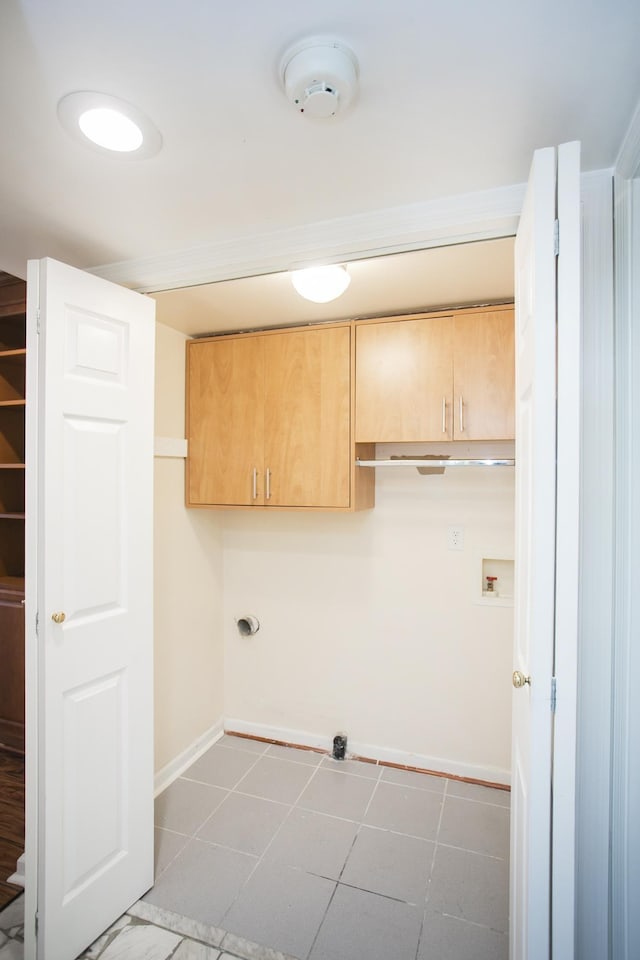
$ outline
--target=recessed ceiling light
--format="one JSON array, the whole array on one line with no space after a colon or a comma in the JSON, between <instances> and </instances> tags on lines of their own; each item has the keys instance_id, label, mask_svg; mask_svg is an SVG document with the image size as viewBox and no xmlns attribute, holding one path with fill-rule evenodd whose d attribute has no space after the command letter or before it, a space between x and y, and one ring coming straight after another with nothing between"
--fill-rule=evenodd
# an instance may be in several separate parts
<instances>
[{"instance_id":1,"label":"recessed ceiling light","mask_svg":"<svg viewBox=\"0 0 640 960\"><path fill-rule=\"evenodd\" d=\"M107 149L119 152L130 152L138 149L143 143L143 134L139 127L125 115L113 109L101 107L89 109L82 113L78 119L78 124L83 134L94 143Z\"/></svg>"},{"instance_id":2,"label":"recessed ceiling light","mask_svg":"<svg viewBox=\"0 0 640 960\"><path fill-rule=\"evenodd\" d=\"M138 108L113 96L89 91L79 91L67 95L58 103L58 117L64 128L76 139L102 152L132 159L141 159L151 157L159 151L162 145L162 138L158 130Z\"/></svg>"},{"instance_id":3,"label":"recessed ceiling light","mask_svg":"<svg viewBox=\"0 0 640 960\"><path fill-rule=\"evenodd\" d=\"M324 303L332 301L344 293L350 284L350 277L345 267L341 265L326 265L290 271L291 282L298 293L307 300L318 303Z\"/></svg>"}]
</instances>

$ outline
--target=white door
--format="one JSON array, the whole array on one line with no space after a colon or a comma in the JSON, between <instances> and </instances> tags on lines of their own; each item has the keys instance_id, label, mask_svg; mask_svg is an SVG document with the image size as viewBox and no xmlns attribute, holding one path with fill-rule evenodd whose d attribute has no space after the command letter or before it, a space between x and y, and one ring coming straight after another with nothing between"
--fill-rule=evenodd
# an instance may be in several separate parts
<instances>
[{"instance_id":1,"label":"white door","mask_svg":"<svg viewBox=\"0 0 640 960\"><path fill-rule=\"evenodd\" d=\"M152 300L52 260L30 261L28 279L28 323L31 327L28 383L27 634L28 691L36 693L27 708L26 960L36 960L33 918L28 911L38 910L37 957L41 960L72 960L151 886L153 881L152 552L154 305Z\"/></svg>"},{"instance_id":2,"label":"white door","mask_svg":"<svg viewBox=\"0 0 640 960\"><path fill-rule=\"evenodd\" d=\"M579 317L579 144L567 145L535 152L516 242L516 598L513 708L510 960L549 960L552 941L559 943L555 926L562 927L563 951L553 951L558 960L569 960L573 955L573 846L574 798L568 789L561 798L553 796L554 750L553 678L558 680L558 709L566 720L563 746L555 761L575 759L575 612L577 605L578 416L577 375L566 377L569 366L580 369ZM564 917L552 903L552 863L564 856L563 875L567 886L563 900ZM577 267L578 288L559 301L558 279L562 274L562 261ZM570 325L562 337L562 359L557 349L557 329L565 330L567 317ZM566 454L556 455L559 437L568 445ZM557 503L569 509L569 524L557 510ZM568 836L552 833L556 818ZM556 219L559 227L559 254L556 258ZM574 766L565 781L574 781ZM563 674L554 673L556 662ZM573 735L569 732L573 710Z\"/></svg>"}]
</instances>

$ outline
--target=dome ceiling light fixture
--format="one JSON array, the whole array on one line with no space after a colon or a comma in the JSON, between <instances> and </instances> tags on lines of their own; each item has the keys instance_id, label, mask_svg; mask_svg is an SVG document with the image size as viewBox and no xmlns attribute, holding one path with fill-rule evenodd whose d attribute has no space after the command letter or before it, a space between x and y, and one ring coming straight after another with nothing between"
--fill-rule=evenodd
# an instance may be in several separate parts
<instances>
[{"instance_id":1,"label":"dome ceiling light fixture","mask_svg":"<svg viewBox=\"0 0 640 960\"><path fill-rule=\"evenodd\" d=\"M344 293L349 286L351 278L344 265L325 265L290 271L290 279L295 289L303 298L316 303L326 303L336 299Z\"/></svg>"},{"instance_id":2,"label":"dome ceiling light fixture","mask_svg":"<svg viewBox=\"0 0 640 960\"><path fill-rule=\"evenodd\" d=\"M313 38L300 42L289 49L281 60L280 73L286 96L299 112L306 117L314 119L327 119L333 117L352 101L357 91L358 73L358 61L350 48L338 41L318 38Z\"/></svg>"},{"instance_id":3,"label":"dome ceiling light fixture","mask_svg":"<svg viewBox=\"0 0 640 960\"><path fill-rule=\"evenodd\" d=\"M162 147L162 136L145 114L136 107L111 95L89 91L78 91L66 95L59 101L57 111L60 123L71 136L105 154L116 155L129 159L146 159L156 154Z\"/></svg>"}]
</instances>

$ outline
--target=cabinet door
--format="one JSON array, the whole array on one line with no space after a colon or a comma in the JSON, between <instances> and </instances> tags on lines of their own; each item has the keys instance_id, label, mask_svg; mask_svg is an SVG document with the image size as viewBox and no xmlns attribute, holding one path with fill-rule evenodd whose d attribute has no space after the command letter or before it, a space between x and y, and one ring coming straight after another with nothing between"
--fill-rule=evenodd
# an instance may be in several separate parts
<instances>
[{"instance_id":1,"label":"cabinet door","mask_svg":"<svg viewBox=\"0 0 640 960\"><path fill-rule=\"evenodd\" d=\"M290 331L264 338L265 356L265 468L269 472L268 506L332 507L348 507L350 482L350 329L344 327Z\"/></svg>"},{"instance_id":2,"label":"cabinet door","mask_svg":"<svg viewBox=\"0 0 640 960\"><path fill-rule=\"evenodd\" d=\"M356 442L390 442L435 441L451 439L452 409L452 320L450 316L361 325L356 330Z\"/></svg>"},{"instance_id":3,"label":"cabinet door","mask_svg":"<svg viewBox=\"0 0 640 960\"><path fill-rule=\"evenodd\" d=\"M263 415L264 369L262 337L189 342L188 421L189 459L188 504L250 505L263 503L262 471L264 426Z\"/></svg>"},{"instance_id":4,"label":"cabinet door","mask_svg":"<svg viewBox=\"0 0 640 960\"><path fill-rule=\"evenodd\" d=\"M513 439L515 431L514 416L514 314L512 310L455 315L454 321L454 439L481 440Z\"/></svg>"}]
</instances>

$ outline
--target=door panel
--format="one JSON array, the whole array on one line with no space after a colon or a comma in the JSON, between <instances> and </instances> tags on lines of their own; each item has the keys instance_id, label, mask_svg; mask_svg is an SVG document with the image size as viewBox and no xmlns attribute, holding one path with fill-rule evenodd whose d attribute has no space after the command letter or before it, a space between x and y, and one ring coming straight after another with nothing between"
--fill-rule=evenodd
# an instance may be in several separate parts
<instances>
[{"instance_id":1,"label":"door panel","mask_svg":"<svg viewBox=\"0 0 640 960\"><path fill-rule=\"evenodd\" d=\"M78 617L91 615L124 606L124 578L127 560L124 555L125 457L125 423L67 416L64 420L63 463L63 511L65 532L74 544L74 550L65 553L63 609L67 612L67 625L73 624ZM100 491L100 509L96 511L96 491Z\"/></svg>"},{"instance_id":2,"label":"door panel","mask_svg":"<svg viewBox=\"0 0 640 960\"><path fill-rule=\"evenodd\" d=\"M453 325L451 316L362 325L356 329L356 442L438 441L452 438Z\"/></svg>"},{"instance_id":3,"label":"door panel","mask_svg":"<svg viewBox=\"0 0 640 960\"><path fill-rule=\"evenodd\" d=\"M459 440L491 440L512 439L514 435L514 316L512 311L496 311L477 314L461 314L454 317L454 390L453 438Z\"/></svg>"},{"instance_id":4,"label":"door panel","mask_svg":"<svg viewBox=\"0 0 640 960\"><path fill-rule=\"evenodd\" d=\"M29 357L29 410L27 542L37 555L29 557L31 576L27 589L27 624L39 622L38 636L29 635L27 643L37 643L38 713L27 744L37 745L37 805L28 802L26 880L28 905L38 902L38 960L69 960L85 948L153 884L153 842L152 591L154 307L152 300L51 260L29 264L29 326L40 325L40 336L31 338L37 357ZM33 956L32 917L26 917L26 956Z\"/></svg>"},{"instance_id":5,"label":"door panel","mask_svg":"<svg viewBox=\"0 0 640 960\"><path fill-rule=\"evenodd\" d=\"M126 708L125 675L122 669L111 675L80 684L64 693L63 750L66 765L63 832L67 838L64 847L65 861L63 865L63 905L67 906L82 893L84 887L126 855L127 838L126 819L121 786L126 779L125 752L122 748L123 725L122 720ZM114 771L115 775L103 780L103 769ZM93 830L98 817L101 830Z\"/></svg>"},{"instance_id":6,"label":"door panel","mask_svg":"<svg viewBox=\"0 0 640 960\"><path fill-rule=\"evenodd\" d=\"M264 503L263 464L264 428L263 406L264 375L263 337L189 343L188 428L189 453L188 468L188 503L193 504L260 505Z\"/></svg>"},{"instance_id":7,"label":"door panel","mask_svg":"<svg viewBox=\"0 0 640 960\"><path fill-rule=\"evenodd\" d=\"M265 471L269 471L269 497L265 502L270 506L349 507L350 480L350 328L343 327L295 331L264 338L265 360Z\"/></svg>"}]
</instances>

